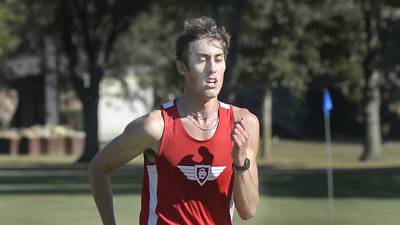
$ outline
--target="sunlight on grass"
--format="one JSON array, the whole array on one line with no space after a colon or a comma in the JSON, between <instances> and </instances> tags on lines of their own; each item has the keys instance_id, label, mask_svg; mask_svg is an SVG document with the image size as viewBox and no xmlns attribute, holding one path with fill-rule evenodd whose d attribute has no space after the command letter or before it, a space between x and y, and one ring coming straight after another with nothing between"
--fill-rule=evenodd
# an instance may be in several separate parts
<instances>
[{"instance_id":1,"label":"sunlight on grass","mask_svg":"<svg viewBox=\"0 0 400 225\"><path fill-rule=\"evenodd\" d=\"M311 169L326 168L326 150L325 143L321 142L317 142L288 140L281 140L281 141L273 143L271 152L266 162L261 163L271 166L275 166L285 168L307 168ZM388 143L383 146L384 155L382 159L365 162L358 161L362 151L362 145L355 143L343 143L333 142L332 146L333 164L333 168L371 168L392 167L396 167L400 166L400 143L396 142Z\"/></svg>"}]
</instances>

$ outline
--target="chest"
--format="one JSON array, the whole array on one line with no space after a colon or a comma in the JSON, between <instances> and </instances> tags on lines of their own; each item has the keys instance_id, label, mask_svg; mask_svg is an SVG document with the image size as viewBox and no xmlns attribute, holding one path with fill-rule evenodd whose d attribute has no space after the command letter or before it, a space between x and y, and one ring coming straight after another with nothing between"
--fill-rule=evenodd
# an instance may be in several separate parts
<instances>
[{"instance_id":1,"label":"chest","mask_svg":"<svg viewBox=\"0 0 400 225\"><path fill-rule=\"evenodd\" d=\"M160 150L160 158L162 158L165 163L172 167L179 165L214 165L218 166L225 165L230 165L232 161L231 158L231 151L233 147L233 142L229 139L221 140L217 141L203 142L193 142L183 137L179 138L177 137L167 138L163 144Z\"/></svg>"}]
</instances>

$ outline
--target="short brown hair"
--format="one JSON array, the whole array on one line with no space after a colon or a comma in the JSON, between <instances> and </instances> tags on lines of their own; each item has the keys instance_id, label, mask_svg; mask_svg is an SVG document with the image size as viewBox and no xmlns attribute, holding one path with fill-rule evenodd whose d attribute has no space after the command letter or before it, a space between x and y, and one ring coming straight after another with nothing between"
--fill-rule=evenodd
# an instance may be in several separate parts
<instances>
[{"instance_id":1,"label":"short brown hair","mask_svg":"<svg viewBox=\"0 0 400 225\"><path fill-rule=\"evenodd\" d=\"M176 59L181 61L187 64L187 57L186 59L188 47L191 42L200 39L209 38L212 40L217 40L222 46L225 57L227 56L230 43L230 35L226 31L224 27L218 27L213 19L209 17L201 17L195 18L187 19L184 24L184 28L182 32L178 35L175 46L176 50Z\"/></svg>"}]
</instances>

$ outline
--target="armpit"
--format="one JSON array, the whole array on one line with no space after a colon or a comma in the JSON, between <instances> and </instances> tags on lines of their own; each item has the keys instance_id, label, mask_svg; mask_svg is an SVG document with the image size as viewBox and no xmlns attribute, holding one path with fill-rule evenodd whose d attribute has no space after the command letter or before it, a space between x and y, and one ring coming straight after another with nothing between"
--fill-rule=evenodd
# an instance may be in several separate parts
<instances>
[{"instance_id":1,"label":"armpit","mask_svg":"<svg viewBox=\"0 0 400 225\"><path fill-rule=\"evenodd\" d=\"M156 163L157 155L153 149L148 148L148 149L145 150L143 154L145 159L147 162L147 163L151 164L155 164Z\"/></svg>"}]
</instances>

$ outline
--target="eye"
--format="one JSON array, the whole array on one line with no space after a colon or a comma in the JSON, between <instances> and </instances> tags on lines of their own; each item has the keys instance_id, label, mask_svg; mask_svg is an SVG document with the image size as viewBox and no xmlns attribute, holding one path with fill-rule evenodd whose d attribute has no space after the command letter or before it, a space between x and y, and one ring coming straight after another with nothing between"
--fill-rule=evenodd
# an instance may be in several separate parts
<instances>
[{"instance_id":1,"label":"eye","mask_svg":"<svg viewBox=\"0 0 400 225\"><path fill-rule=\"evenodd\" d=\"M218 62L222 62L224 59L225 58L221 55L219 55L215 57L215 61Z\"/></svg>"}]
</instances>

